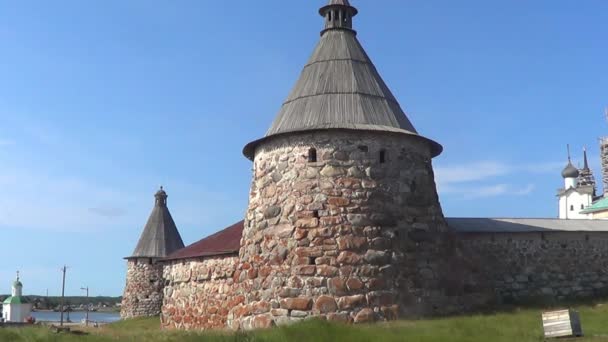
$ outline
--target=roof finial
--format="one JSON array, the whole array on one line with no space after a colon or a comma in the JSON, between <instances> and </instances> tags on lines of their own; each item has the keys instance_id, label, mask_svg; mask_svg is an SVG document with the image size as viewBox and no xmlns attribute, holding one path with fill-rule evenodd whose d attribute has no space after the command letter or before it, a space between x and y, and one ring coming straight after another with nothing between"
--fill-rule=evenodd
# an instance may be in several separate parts
<instances>
[{"instance_id":1,"label":"roof finial","mask_svg":"<svg viewBox=\"0 0 608 342\"><path fill-rule=\"evenodd\" d=\"M583 147L584 163L583 169L586 170L588 170L589 169L587 156L587 152L586 147Z\"/></svg>"},{"instance_id":2,"label":"roof finial","mask_svg":"<svg viewBox=\"0 0 608 342\"><path fill-rule=\"evenodd\" d=\"M164 187L161 185L159 190L155 193L156 205L165 206L166 206L167 202L167 198L168 196L166 192L164 191Z\"/></svg>"},{"instance_id":3,"label":"roof finial","mask_svg":"<svg viewBox=\"0 0 608 342\"><path fill-rule=\"evenodd\" d=\"M567 153L569 165L571 163L571 159L570 150L569 144L567 144Z\"/></svg>"},{"instance_id":4,"label":"roof finial","mask_svg":"<svg viewBox=\"0 0 608 342\"><path fill-rule=\"evenodd\" d=\"M329 0L328 4L319 10L320 15L325 18L325 27L321 34L322 36L327 30L338 29L347 30L356 33L352 28L352 18L357 15L358 11L355 7L351 6L348 0Z\"/></svg>"},{"instance_id":5,"label":"roof finial","mask_svg":"<svg viewBox=\"0 0 608 342\"><path fill-rule=\"evenodd\" d=\"M20 278L19 277L19 272L17 269L16 274L16 279L18 282Z\"/></svg>"}]
</instances>

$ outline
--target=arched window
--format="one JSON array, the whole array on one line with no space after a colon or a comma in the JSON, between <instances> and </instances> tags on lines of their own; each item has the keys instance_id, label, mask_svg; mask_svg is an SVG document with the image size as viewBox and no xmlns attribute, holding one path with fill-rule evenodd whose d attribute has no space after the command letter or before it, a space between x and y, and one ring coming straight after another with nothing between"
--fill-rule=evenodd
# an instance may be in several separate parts
<instances>
[{"instance_id":1,"label":"arched window","mask_svg":"<svg viewBox=\"0 0 608 342\"><path fill-rule=\"evenodd\" d=\"M574 211L574 207L572 204L570 207L570 211Z\"/></svg>"},{"instance_id":2,"label":"arched window","mask_svg":"<svg viewBox=\"0 0 608 342\"><path fill-rule=\"evenodd\" d=\"M308 161L311 162L317 162L317 152L315 148L310 148L308 152Z\"/></svg>"},{"instance_id":3,"label":"arched window","mask_svg":"<svg viewBox=\"0 0 608 342\"><path fill-rule=\"evenodd\" d=\"M584 209L584 205L582 204L581 203L580 209L583 210Z\"/></svg>"},{"instance_id":4,"label":"arched window","mask_svg":"<svg viewBox=\"0 0 608 342\"><path fill-rule=\"evenodd\" d=\"M386 152L385 150L381 150L379 154L379 162L382 164L386 162Z\"/></svg>"}]
</instances>

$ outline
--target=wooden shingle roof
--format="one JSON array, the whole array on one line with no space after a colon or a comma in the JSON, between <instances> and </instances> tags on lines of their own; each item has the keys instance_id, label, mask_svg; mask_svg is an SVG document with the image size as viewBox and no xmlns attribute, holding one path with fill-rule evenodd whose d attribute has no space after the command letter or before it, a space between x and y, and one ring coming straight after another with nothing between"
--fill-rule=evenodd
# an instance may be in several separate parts
<instances>
[{"instance_id":1,"label":"wooden shingle roof","mask_svg":"<svg viewBox=\"0 0 608 342\"><path fill-rule=\"evenodd\" d=\"M244 150L244 154L252 160L257 145L269 137L290 133L315 130L338 129L378 131L399 133L417 137L429 143L434 157L442 152L441 145L419 135L394 96L379 74L371 60L358 40L355 31L349 27L332 24L322 32L321 39L303 70L299 79L284 103L264 138L249 143ZM329 5L333 8L343 6L345 11L349 10L355 14L346 0L331 0Z\"/></svg>"},{"instance_id":2,"label":"wooden shingle roof","mask_svg":"<svg viewBox=\"0 0 608 342\"><path fill-rule=\"evenodd\" d=\"M172 260L179 260L206 257L236 254L239 252L240 244L244 225L244 221L240 221L218 232L188 246L173 253L163 260L169 261Z\"/></svg>"},{"instance_id":3,"label":"wooden shingle roof","mask_svg":"<svg viewBox=\"0 0 608 342\"><path fill-rule=\"evenodd\" d=\"M161 188L155 195L155 204L133 253L128 259L137 258L164 258L175 251L185 247L182 239L167 206L167 193Z\"/></svg>"}]
</instances>

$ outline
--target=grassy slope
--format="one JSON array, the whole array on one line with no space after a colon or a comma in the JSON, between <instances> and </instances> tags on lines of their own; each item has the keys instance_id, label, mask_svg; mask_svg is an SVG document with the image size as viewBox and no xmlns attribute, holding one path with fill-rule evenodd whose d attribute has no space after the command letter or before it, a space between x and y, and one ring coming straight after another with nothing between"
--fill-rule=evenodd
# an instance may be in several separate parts
<instances>
[{"instance_id":1,"label":"grassy slope","mask_svg":"<svg viewBox=\"0 0 608 342\"><path fill-rule=\"evenodd\" d=\"M261 341L267 342L284 341L413 341L419 342L458 341L506 341L511 342L542 341L542 330L540 320L540 310L528 309L514 312L489 315L479 315L416 321L403 321L386 324L359 326L334 325L319 321L309 321L298 325L248 333L206 333L160 332L158 318L129 320L90 330L90 334L85 336L57 335L44 328L34 328L17 330L11 329L0 330L0 341L25 341L29 342L40 341L76 342L103 341L164 341L246 342ZM579 307L585 338L575 341L608 341L608 305L591 307Z\"/></svg>"}]
</instances>

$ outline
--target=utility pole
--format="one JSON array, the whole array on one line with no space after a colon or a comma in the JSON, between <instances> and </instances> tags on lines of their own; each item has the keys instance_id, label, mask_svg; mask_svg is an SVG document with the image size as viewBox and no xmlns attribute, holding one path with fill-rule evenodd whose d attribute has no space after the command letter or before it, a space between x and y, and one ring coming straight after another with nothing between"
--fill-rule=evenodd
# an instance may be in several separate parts
<instances>
[{"instance_id":1,"label":"utility pole","mask_svg":"<svg viewBox=\"0 0 608 342\"><path fill-rule=\"evenodd\" d=\"M62 288L60 310L61 313L60 318L60 326L63 326L63 321L64 303L64 299L65 281L66 271L67 267L64 265L62 269L63 276L62 281Z\"/></svg>"},{"instance_id":2,"label":"utility pole","mask_svg":"<svg viewBox=\"0 0 608 342\"><path fill-rule=\"evenodd\" d=\"M89 316L89 287L88 286L84 287L81 287L81 290L85 290L86 292L86 297L87 299L85 304L86 306L85 327L86 326L88 326Z\"/></svg>"}]
</instances>

